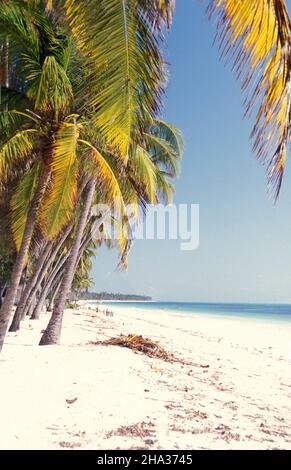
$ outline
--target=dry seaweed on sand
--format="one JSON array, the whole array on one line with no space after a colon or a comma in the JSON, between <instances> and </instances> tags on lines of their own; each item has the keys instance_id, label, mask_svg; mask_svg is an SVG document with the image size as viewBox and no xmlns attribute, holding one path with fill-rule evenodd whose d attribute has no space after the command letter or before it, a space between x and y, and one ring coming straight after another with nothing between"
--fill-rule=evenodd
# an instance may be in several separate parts
<instances>
[{"instance_id":1,"label":"dry seaweed on sand","mask_svg":"<svg viewBox=\"0 0 291 470\"><path fill-rule=\"evenodd\" d=\"M114 337L104 341L100 341L94 344L105 345L113 345L117 346L124 347L131 349L135 352L140 352L150 357L153 357L164 360L168 362L175 362L176 360L173 355L168 353L157 343L148 338L144 338L140 335L128 334L130 335L121 335L117 337Z\"/></svg>"}]
</instances>

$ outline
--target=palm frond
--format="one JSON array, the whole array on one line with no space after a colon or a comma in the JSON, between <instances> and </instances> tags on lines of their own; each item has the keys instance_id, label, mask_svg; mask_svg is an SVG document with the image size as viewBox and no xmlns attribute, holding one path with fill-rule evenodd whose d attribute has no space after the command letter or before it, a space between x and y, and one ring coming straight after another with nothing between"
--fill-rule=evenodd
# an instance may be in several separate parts
<instances>
[{"instance_id":1,"label":"palm frond","mask_svg":"<svg viewBox=\"0 0 291 470\"><path fill-rule=\"evenodd\" d=\"M25 52L30 58L34 58L34 60L38 61L40 52L39 47L39 39L38 34L32 23L27 17L27 11L26 6L28 6L27 2L21 2L21 3L16 1L12 2L7 0L1 0L0 17L0 40L3 41L8 39L9 47L9 55L12 55Z\"/></svg>"},{"instance_id":2,"label":"palm frond","mask_svg":"<svg viewBox=\"0 0 291 470\"><path fill-rule=\"evenodd\" d=\"M41 212L41 217L44 223L47 239L53 239L62 229L72 216L76 200L77 192L78 165L76 152L79 133L79 129L77 124L63 123L57 133L55 143L53 149L51 166L52 170L52 181L51 190L45 199Z\"/></svg>"},{"instance_id":3,"label":"palm frond","mask_svg":"<svg viewBox=\"0 0 291 470\"><path fill-rule=\"evenodd\" d=\"M18 167L20 162L24 167L24 164L32 152L34 147L34 138L39 132L35 129L24 129L26 130L21 130L15 134L0 147L0 182L2 183L6 181L8 177L12 175L16 171Z\"/></svg>"},{"instance_id":4,"label":"palm frond","mask_svg":"<svg viewBox=\"0 0 291 470\"><path fill-rule=\"evenodd\" d=\"M151 130L151 134L161 139L169 144L172 148L176 155L177 159L181 160L183 155L184 147L184 143L182 134L180 130L175 126L164 121L160 120L155 120L154 125Z\"/></svg>"},{"instance_id":5,"label":"palm frond","mask_svg":"<svg viewBox=\"0 0 291 470\"><path fill-rule=\"evenodd\" d=\"M165 22L166 23L168 28L170 28L175 8L175 0L157 0L158 7L158 11L161 17Z\"/></svg>"},{"instance_id":6,"label":"palm frond","mask_svg":"<svg viewBox=\"0 0 291 470\"><path fill-rule=\"evenodd\" d=\"M7 135L11 135L11 130L15 129L20 128L24 121L28 121L39 122L32 116L33 115L13 109L11 110L6 110L0 111L0 139L3 134Z\"/></svg>"},{"instance_id":7,"label":"palm frond","mask_svg":"<svg viewBox=\"0 0 291 470\"><path fill-rule=\"evenodd\" d=\"M11 202L11 223L12 229L13 239L15 243L17 251L18 251L21 245L22 240L27 218L29 207L35 193L37 185L38 177L40 169L39 163L38 162L33 165L31 169L27 170L23 177L21 179L12 197Z\"/></svg>"},{"instance_id":8,"label":"palm frond","mask_svg":"<svg viewBox=\"0 0 291 470\"><path fill-rule=\"evenodd\" d=\"M53 0L46 0L46 11L51 12L53 8Z\"/></svg>"},{"instance_id":9,"label":"palm frond","mask_svg":"<svg viewBox=\"0 0 291 470\"><path fill-rule=\"evenodd\" d=\"M258 159L262 160L267 166L267 174L270 185L274 188L276 198L278 197L281 187L285 164L287 147L290 137L291 72L291 55L290 22L285 1L280 0L211 0L209 8L209 15L216 14L217 20L217 35L221 48L222 56L230 56L233 61L233 67L242 83L242 88L246 94L245 105L247 114L256 106L258 110L252 134L253 147Z\"/></svg>"},{"instance_id":10,"label":"palm frond","mask_svg":"<svg viewBox=\"0 0 291 470\"><path fill-rule=\"evenodd\" d=\"M167 205L171 203L173 199L173 197L175 193L175 188L173 184L169 181L169 175L165 172L161 171L157 171L157 192L158 200L162 202Z\"/></svg>"},{"instance_id":11,"label":"palm frond","mask_svg":"<svg viewBox=\"0 0 291 470\"><path fill-rule=\"evenodd\" d=\"M3 140L8 138L19 129L23 121L23 119L19 115L12 111L11 111L3 110L5 111L0 111L0 145L2 144Z\"/></svg>"},{"instance_id":12,"label":"palm frond","mask_svg":"<svg viewBox=\"0 0 291 470\"><path fill-rule=\"evenodd\" d=\"M70 81L63 67L59 64L54 56L47 56L43 64L41 69L38 67L30 69L29 80L31 81L27 96L35 101L35 108L44 111L53 112L58 117L59 112L64 110L68 107L73 95Z\"/></svg>"},{"instance_id":13,"label":"palm frond","mask_svg":"<svg viewBox=\"0 0 291 470\"><path fill-rule=\"evenodd\" d=\"M151 155L153 161L159 168L161 170L168 172L173 179L179 175L180 167L180 163L183 153L183 139L180 131L174 126L162 121L156 121L154 126L150 130L150 132L144 134L148 151Z\"/></svg>"},{"instance_id":14,"label":"palm frond","mask_svg":"<svg viewBox=\"0 0 291 470\"><path fill-rule=\"evenodd\" d=\"M11 83L34 103L34 107L42 111L50 111L57 117L59 112L66 109L72 97L72 88L67 72L72 46L71 41L64 35L58 34L57 24L53 21L53 16L46 10L43 1L27 1L15 0L11 2L7 0L2 0L0 15L0 42L7 38L9 46L8 56L12 73Z\"/></svg>"},{"instance_id":15,"label":"palm frond","mask_svg":"<svg viewBox=\"0 0 291 470\"><path fill-rule=\"evenodd\" d=\"M164 71L165 65L154 28L150 28L143 7L135 0L92 0L88 2L80 2L76 0L66 0L66 11L74 37L80 49L90 62L92 72L88 78L88 87L86 101L95 113L95 123L108 142L119 149L122 157L126 160L133 130L138 128L140 110L141 95L143 104L151 115L156 115L160 108L164 82Z\"/></svg>"},{"instance_id":16,"label":"palm frond","mask_svg":"<svg viewBox=\"0 0 291 470\"><path fill-rule=\"evenodd\" d=\"M141 146L137 145L135 150L132 153L130 160L130 172L132 172L132 176L135 180L140 185L140 189L144 194L149 203L152 204L156 203L156 187L157 183L156 174L156 167L147 151Z\"/></svg>"},{"instance_id":17,"label":"palm frond","mask_svg":"<svg viewBox=\"0 0 291 470\"><path fill-rule=\"evenodd\" d=\"M103 199L107 201L110 204L115 203L115 208L120 210L122 213L125 210L123 197L121 189L117 178L109 164L99 151L89 142L81 139L79 139L79 142L85 145L89 150L89 154L92 160L92 175L95 174L97 181L97 186L98 190L102 195Z\"/></svg>"},{"instance_id":18,"label":"palm frond","mask_svg":"<svg viewBox=\"0 0 291 470\"><path fill-rule=\"evenodd\" d=\"M164 23L169 30L172 23L173 15L174 15L176 0L137 0L143 7L147 14L150 19L151 23L159 28L162 28Z\"/></svg>"},{"instance_id":19,"label":"palm frond","mask_svg":"<svg viewBox=\"0 0 291 470\"><path fill-rule=\"evenodd\" d=\"M152 157L153 162L157 165L164 168L165 170L170 172L173 178L178 176L180 168L180 162L177 157L176 152L175 154L173 147L169 143L162 139L158 137L151 134L144 134L147 139L148 147Z\"/></svg>"}]
</instances>

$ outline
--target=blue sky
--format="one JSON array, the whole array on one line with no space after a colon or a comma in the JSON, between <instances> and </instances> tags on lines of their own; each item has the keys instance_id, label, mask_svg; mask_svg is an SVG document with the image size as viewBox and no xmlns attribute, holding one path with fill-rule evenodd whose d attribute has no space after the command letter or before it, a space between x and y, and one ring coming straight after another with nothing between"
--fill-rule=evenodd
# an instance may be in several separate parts
<instances>
[{"instance_id":1,"label":"blue sky","mask_svg":"<svg viewBox=\"0 0 291 470\"><path fill-rule=\"evenodd\" d=\"M95 282L94 290L115 292L147 294L158 300L242 302L291 302L291 177L287 167L283 189L279 202L275 207L267 194L264 169L255 159L251 152L249 137L253 121L243 121L242 102L240 88L229 68L220 63L217 46L213 46L214 28L204 17L205 8L200 1L178 0L174 23L168 44L168 59L171 65L171 78L167 94L164 118L182 129L185 142L185 151L181 175L177 183L175 203L196 203L200 205L200 245L197 251L180 251L179 241L137 241L130 254L128 272L116 273L116 253L101 248L95 261L92 276Z\"/></svg>"}]
</instances>

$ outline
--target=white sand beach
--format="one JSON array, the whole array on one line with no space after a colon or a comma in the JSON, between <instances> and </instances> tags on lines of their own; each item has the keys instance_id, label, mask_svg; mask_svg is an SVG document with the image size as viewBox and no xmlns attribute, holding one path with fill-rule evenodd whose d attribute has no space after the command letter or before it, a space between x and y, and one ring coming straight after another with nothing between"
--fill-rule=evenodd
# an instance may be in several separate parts
<instances>
[{"instance_id":1,"label":"white sand beach","mask_svg":"<svg viewBox=\"0 0 291 470\"><path fill-rule=\"evenodd\" d=\"M291 324L266 322L261 320L214 318L203 316L175 316L162 312L147 313L139 309L127 310L114 305L114 317L106 317L102 312L96 313L94 307L88 305L76 310L66 310L61 346L37 347L41 330L45 327L49 317L44 313L40 321L25 320L22 331L8 335L6 344L0 359L0 414L1 420L0 449L267 449L291 449ZM171 363L115 346L92 345L97 340L102 340L121 334L141 334L154 340L182 361Z\"/></svg>"}]
</instances>

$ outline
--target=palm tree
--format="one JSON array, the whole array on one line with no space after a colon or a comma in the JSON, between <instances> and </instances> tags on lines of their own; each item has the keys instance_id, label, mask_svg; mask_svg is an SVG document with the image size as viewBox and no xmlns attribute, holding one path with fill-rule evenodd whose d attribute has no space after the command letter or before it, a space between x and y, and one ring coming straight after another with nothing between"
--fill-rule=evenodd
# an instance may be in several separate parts
<instances>
[{"instance_id":1,"label":"palm tree","mask_svg":"<svg viewBox=\"0 0 291 470\"><path fill-rule=\"evenodd\" d=\"M161 199L168 201L173 193L173 187L169 180L174 178L178 175L179 162L182 156L183 145L180 133L175 127L160 121L154 121L143 137L143 147L136 143L137 137L129 149L129 159L127 165L112 156L107 155L114 186L120 188L118 192L111 194L106 189L106 197L101 189L99 196L105 200L111 205L111 201L116 204L116 196L120 198L122 207L127 203L140 205L144 208L150 203L157 203ZM72 285L78 263L78 255L82 255L92 238L81 248L83 238L86 225L90 216L90 210L93 202L96 185L96 178L90 178L87 191L69 256L65 264L64 275L59 288L59 292L54 304L53 313L46 329L40 341L40 345L58 344L60 340L62 322L66 301ZM130 245L127 232L124 233L124 223L121 221L122 235L118 241L122 248L121 263L126 264L126 254ZM121 217L125 216L125 210L121 210ZM96 153L96 149L90 144L89 147ZM125 227L128 224L125 218ZM108 177L108 186L110 182Z\"/></svg>"},{"instance_id":2,"label":"palm tree","mask_svg":"<svg viewBox=\"0 0 291 470\"><path fill-rule=\"evenodd\" d=\"M0 213L1 227L0 250L0 308L2 304L2 298L4 295L11 273L15 256L15 252L13 244L11 240L9 229L9 214L7 210L7 205L10 198L9 191L3 192L2 193L0 201Z\"/></svg>"},{"instance_id":3,"label":"palm tree","mask_svg":"<svg viewBox=\"0 0 291 470\"><path fill-rule=\"evenodd\" d=\"M88 291L88 289L94 285L93 279L90 278L90 274L93 266L92 259L96 256L96 252L93 242L90 247L87 247L84 251L82 256L77 266L72 285L72 293L73 291L78 299L82 291Z\"/></svg>"},{"instance_id":4,"label":"palm tree","mask_svg":"<svg viewBox=\"0 0 291 470\"><path fill-rule=\"evenodd\" d=\"M160 140L159 132L170 130L163 123L157 124L167 77L162 50L164 26L170 27L175 5L175 0L93 0L84 3L77 0L49 1L33 0L8 2L4 0L0 15L0 43L9 45L9 61L14 72L8 88L2 90L2 104L16 102L15 112L7 111L3 119L3 144L0 153L0 182L4 183L22 174L12 202L13 233L18 252L10 284L10 290L0 314L0 348L3 340L15 294L26 259L29 246L38 220L45 227L44 236L51 241L70 222L75 205L81 161L94 160L97 168L103 167L98 178L87 173L86 196L83 200L83 209L90 219L90 196L97 190L98 197L110 198L104 189L120 188L123 200L134 200L144 207L157 199L158 191L167 198L174 191L170 180L175 173L176 158L165 158L164 152L169 153L168 144ZM222 55L232 55L234 67L247 95L245 108L248 114L256 104L258 112L252 136L257 157L266 163L269 181L277 198L281 187L289 138L290 104L290 22L284 0L267 0L238 2L234 0L210 0L209 15L217 18L218 39L222 49ZM72 246L66 279L62 281L55 307L58 329L61 322L66 297L71 286L87 221L79 213L76 245ZM126 178L116 178L119 169ZM57 329L54 335L57 339L60 333ZM70 73L77 68L79 74ZM19 4L24 7L20 14Z\"/></svg>"},{"instance_id":5,"label":"palm tree","mask_svg":"<svg viewBox=\"0 0 291 470\"><path fill-rule=\"evenodd\" d=\"M70 255L66 264L66 267L59 290L60 294L57 298L54 307L53 314L40 342L40 345L53 344L58 344L60 339L60 335L64 309L67 298L67 296L72 284L75 272L74 268L76 264L79 250L83 234L90 211L95 189L96 182L92 178L88 183L81 214L80 215L75 235L71 249Z\"/></svg>"},{"instance_id":6,"label":"palm tree","mask_svg":"<svg viewBox=\"0 0 291 470\"><path fill-rule=\"evenodd\" d=\"M255 2L251 0L240 1L234 0L209 0L208 15L216 19L217 31L217 39L220 45L222 58L228 56L233 60L233 68L241 82L245 98L245 111L248 116L253 108L258 109L252 134L253 149L257 157L265 165L270 188L274 189L275 199L279 195L285 167L287 145L290 139L290 93L291 69L290 22L285 0L259 0ZM126 149L131 126L135 125L136 119L130 117L136 103L131 99L134 94L130 92L136 87L134 70L137 66L131 59L131 28L134 22L149 21L156 26L156 31L160 32L164 23L170 27L175 7L175 0L139 0L135 1L97 0L89 3L76 0L66 0L67 15L70 19L73 35L78 38L78 43L83 53L92 59L98 70L98 64L107 61L112 49L118 67L108 69L109 78L112 79L112 99L101 89L94 102L100 104L102 111L96 118L102 129L110 119L110 110L118 101L124 103L123 113L117 115L113 126L105 132L109 135L113 132L117 140L122 138ZM129 11L133 2L136 6L136 12L128 19L125 13ZM120 63L123 46L127 50L126 59ZM140 94L144 100L151 97L143 89ZM116 33L112 35L109 27L114 26ZM151 99L148 103L154 104ZM98 80L97 73L94 78Z\"/></svg>"},{"instance_id":7,"label":"palm tree","mask_svg":"<svg viewBox=\"0 0 291 470\"><path fill-rule=\"evenodd\" d=\"M12 332L18 331L20 327L20 321L25 318L25 316L45 276L66 239L72 230L73 223L70 223L63 232L59 234L55 241L51 240L45 241L42 247L36 254L32 267L30 276L22 293L15 312L13 318L9 331Z\"/></svg>"},{"instance_id":8,"label":"palm tree","mask_svg":"<svg viewBox=\"0 0 291 470\"><path fill-rule=\"evenodd\" d=\"M20 8L17 2L2 2L0 13L0 42L8 39L10 59L14 73L10 80L9 88L2 88L7 103L18 100L19 106L15 111L4 111L2 122L5 122L0 151L0 177L2 185L17 169L27 168L12 202L15 219L13 232L18 251L0 316L0 351L2 347L16 294L32 237L40 206L51 177L50 159L59 117L67 108L72 97L72 88L67 72L68 59L70 55L70 43L57 34L42 8L34 9L34 2L28 2ZM25 121L20 128L16 124L16 118L24 118ZM21 107L27 105L30 109L21 115Z\"/></svg>"},{"instance_id":9,"label":"palm tree","mask_svg":"<svg viewBox=\"0 0 291 470\"><path fill-rule=\"evenodd\" d=\"M80 2L76 0L65 0L66 14L72 34L80 51L90 64L86 82L88 87L84 89L86 106L90 106L93 111L92 119L107 142L118 148L123 159L127 160L133 132L143 131L144 115L156 117L160 111L166 78L166 69L161 47L162 37L154 22L159 18L157 11L157 1L115 0L93 0L89 2Z\"/></svg>"},{"instance_id":10,"label":"palm tree","mask_svg":"<svg viewBox=\"0 0 291 470\"><path fill-rule=\"evenodd\" d=\"M17 1L13 4L5 1L0 17L3 31L10 40L11 56L14 60L16 72L23 69L25 73L22 79L21 92L33 105L31 113L24 112L21 116L34 121L34 127L26 128L27 124L3 145L1 152L2 156L2 174L12 167L15 171L15 164L20 155L23 160L31 158L35 148L39 148L35 164L29 167L21 182L13 201L13 211L17 221L13 224L14 237L19 249L10 284L10 288L1 311L0 322L0 345L2 344L9 320L15 296L41 204L53 172L53 184L61 190L51 190L44 212L50 232L47 236L52 237L56 235L55 230L61 230L60 218L64 217L63 224L73 206L76 193L76 148L80 127L76 120L75 116L66 118L66 112L73 97L73 88L68 73L72 51L72 44L65 36L58 33L50 5L37 1L28 1L21 12ZM120 156L126 161L133 125L142 124L142 112L153 116L158 112L163 86L163 62L154 31L149 28L142 8L135 9L133 4L120 7L120 2L115 2L114 9L110 11L114 16L114 21L111 26L115 32L116 54L112 53L106 45L101 52L101 56L86 60L86 74L93 79L89 89L83 91L80 97L75 97L75 108L82 101L85 114L90 108L91 118L103 138L118 150ZM62 154L58 153L58 139L66 143L68 148ZM20 209L25 195L27 214L23 217L24 211ZM100 31L101 35L94 37L98 43L104 40L104 32ZM60 177L66 157L65 178ZM104 5L97 5L102 14ZM86 56L82 46L80 46L81 53ZM61 181L65 183L64 187L59 186ZM119 51L119 40L123 41ZM60 211L60 203L65 205ZM54 222L49 223L50 216ZM77 43L81 44L80 36ZM12 122L11 111L9 117Z\"/></svg>"}]
</instances>

